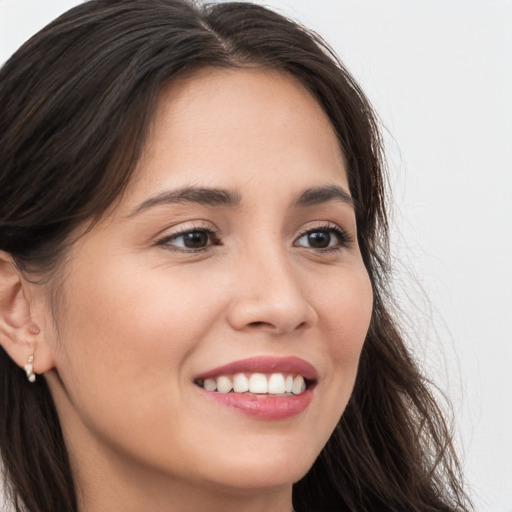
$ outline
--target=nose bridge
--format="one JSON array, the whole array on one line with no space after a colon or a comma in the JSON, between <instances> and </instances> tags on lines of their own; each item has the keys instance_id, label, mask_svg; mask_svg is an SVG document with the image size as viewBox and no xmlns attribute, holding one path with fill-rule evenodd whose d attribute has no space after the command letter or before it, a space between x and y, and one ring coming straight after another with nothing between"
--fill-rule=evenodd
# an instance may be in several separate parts
<instances>
[{"instance_id":1,"label":"nose bridge","mask_svg":"<svg viewBox=\"0 0 512 512\"><path fill-rule=\"evenodd\" d=\"M237 329L265 329L275 334L290 332L298 328L302 328L313 325L316 320L316 314L300 281L300 275L294 268L289 254L281 244L265 244L267 245L247 248L240 270L239 288L230 312L230 323Z\"/></svg>"}]
</instances>

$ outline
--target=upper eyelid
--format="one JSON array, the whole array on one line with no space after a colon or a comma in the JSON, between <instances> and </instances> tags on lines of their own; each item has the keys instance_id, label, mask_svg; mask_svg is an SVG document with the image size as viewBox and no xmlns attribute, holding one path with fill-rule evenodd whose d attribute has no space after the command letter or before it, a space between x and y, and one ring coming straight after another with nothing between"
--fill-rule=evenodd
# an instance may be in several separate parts
<instances>
[{"instance_id":1,"label":"upper eyelid","mask_svg":"<svg viewBox=\"0 0 512 512\"><path fill-rule=\"evenodd\" d=\"M198 221L189 221L181 222L175 225L176 226L167 227L161 231L156 235L156 238L168 238L176 235L177 236L181 234L186 233L193 231L198 231L202 230L220 233L220 230L210 222L205 220L200 220Z\"/></svg>"},{"instance_id":2,"label":"upper eyelid","mask_svg":"<svg viewBox=\"0 0 512 512\"><path fill-rule=\"evenodd\" d=\"M300 232L304 232L316 229L329 228L335 229L344 230L338 223L330 221L314 220L316 221L310 221L307 223L305 223L305 227L301 227Z\"/></svg>"},{"instance_id":3,"label":"upper eyelid","mask_svg":"<svg viewBox=\"0 0 512 512\"><path fill-rule=\"evenodd\" d=\"M297 238L302 236L307 233L312 231L330 229L343 233L347 238L351 238L352 236L350 233L350 231L344 228L337 223L329 221L319 221L318 220L319 224L313 225L306 227L302 228L297 235Z\"/></svg>"}]
</instances>

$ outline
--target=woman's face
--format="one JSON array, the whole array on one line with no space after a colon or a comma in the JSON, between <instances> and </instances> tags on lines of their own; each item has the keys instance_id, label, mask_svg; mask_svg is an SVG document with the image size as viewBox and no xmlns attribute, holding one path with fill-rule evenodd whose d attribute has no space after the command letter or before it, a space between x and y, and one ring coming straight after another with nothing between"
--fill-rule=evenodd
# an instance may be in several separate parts
<instances>
[{"instance_id":1,"label":"woman's face","mask_svg":"<svg viewBox=\"0 0 512 512\"><path fill-rule=\"evenodd\" d=\"M329 437L350 397L372 309L372 291L357 243L354 211L350 199L344 159L327 116L307 91L285 74L255 69L231 70L210 69L173 82L162 94L146 147L135 176L116 209L74 244L67 259L55 319L58 335L48 337L56 368L46 374L76 466L83 476L90 470L99 477L114 468L125 478L159 475L192 485L216 485L223 488L254 489L287 485L305 475ZM225 393L235 383L238 392Z\"/></svg>"}]
</instances>

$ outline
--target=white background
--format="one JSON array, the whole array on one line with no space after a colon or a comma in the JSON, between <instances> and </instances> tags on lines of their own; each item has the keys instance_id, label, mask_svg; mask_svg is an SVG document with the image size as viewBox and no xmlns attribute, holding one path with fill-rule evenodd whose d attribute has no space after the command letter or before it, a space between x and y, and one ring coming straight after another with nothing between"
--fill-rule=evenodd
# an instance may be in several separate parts
<instances>
[{"instance_id":1,"label":"white background","mask_svg":"<svg viewBox=\"0 0 512 512\"><path fill-rule=\"evenodd\" d=\"M454 404L463 462L478 512L512 512L512 328L510 322L512 298L512 0L273 0L262 3L274 6L319 32L337 51L369 96L384 123L392 187L394 192L394 246L397 259L397 286L415 341L415 351ZM80 2L69 0L0 0L0 63L4 61L29 36L61 12Z\"/></svg>"}]
</instances>

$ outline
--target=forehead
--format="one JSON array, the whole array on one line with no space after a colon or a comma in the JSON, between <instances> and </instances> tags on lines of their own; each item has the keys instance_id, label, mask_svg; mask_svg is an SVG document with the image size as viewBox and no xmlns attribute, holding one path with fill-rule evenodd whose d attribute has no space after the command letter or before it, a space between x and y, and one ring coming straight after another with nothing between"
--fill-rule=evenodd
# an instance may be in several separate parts
<instances>
[{"instance_id":1,"label":"forehead","mask_svg":"<svg viewBox=\"0 0 512 512\"><path fill-rule=\"evenodd\" d=\"M206 68L175 80L163 90L159 99L144 152L136 173L136 188L150 192L153 187L194 185L236 187L261 178L279 185L292 179L299 184L301 180L308 181L307 186L321 185L328 179L347 185L344 160L335 132L327 116L313 96L294 78L282 72L257 68L231 69Z\"/></svg>"}]
</instances>

